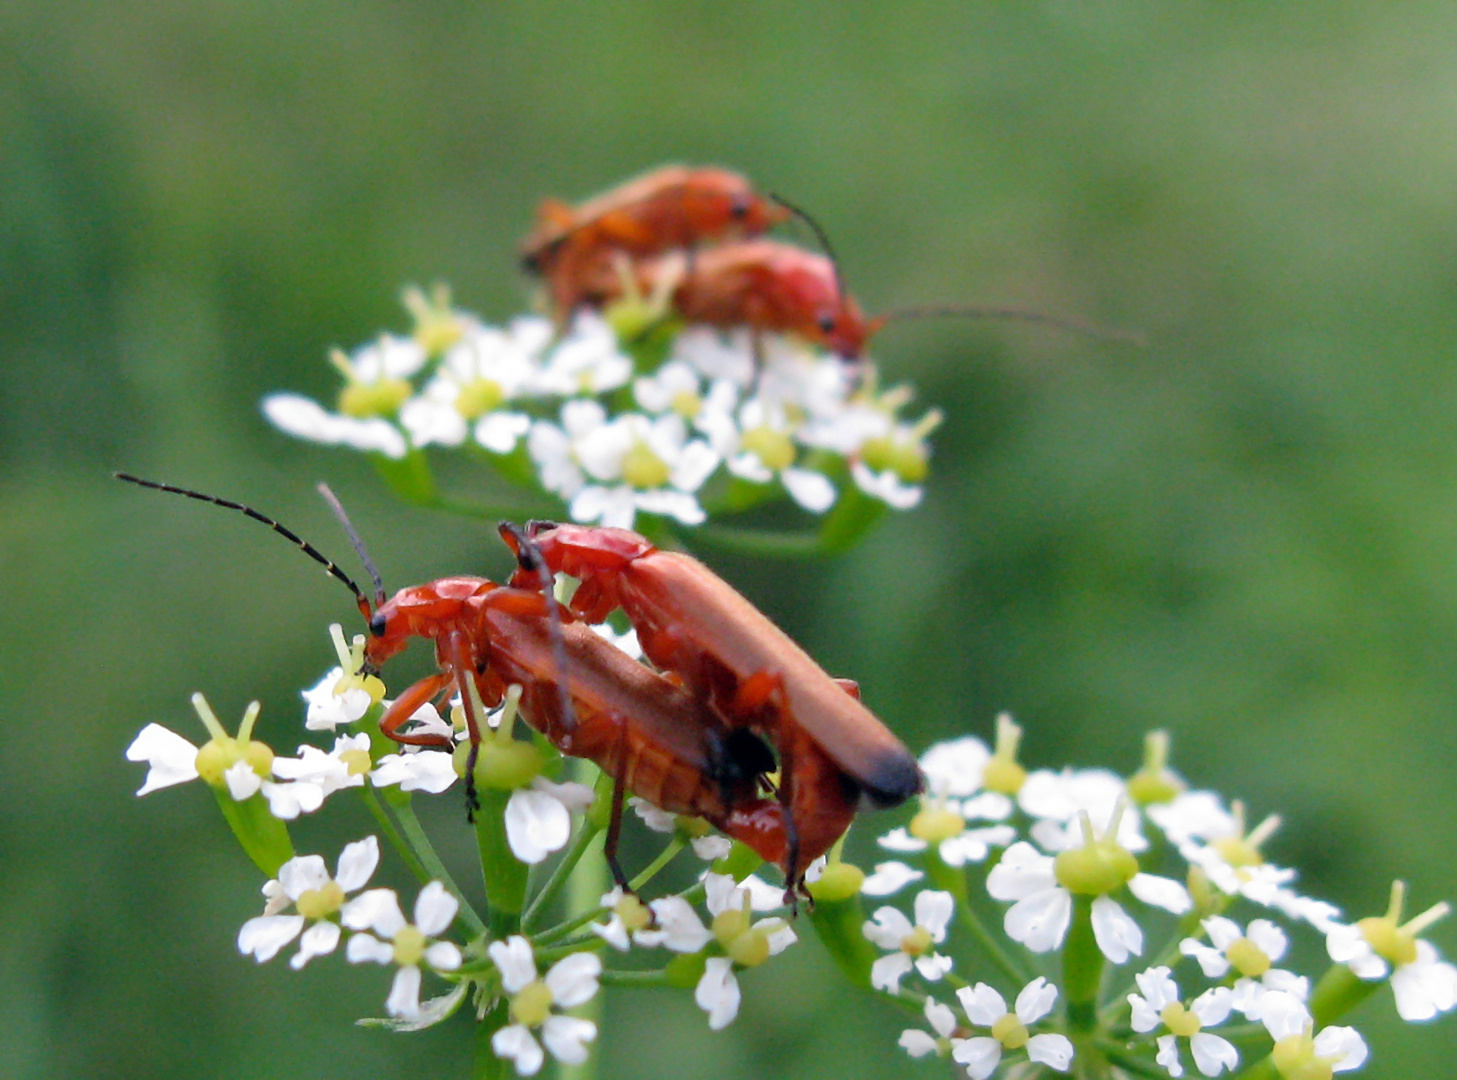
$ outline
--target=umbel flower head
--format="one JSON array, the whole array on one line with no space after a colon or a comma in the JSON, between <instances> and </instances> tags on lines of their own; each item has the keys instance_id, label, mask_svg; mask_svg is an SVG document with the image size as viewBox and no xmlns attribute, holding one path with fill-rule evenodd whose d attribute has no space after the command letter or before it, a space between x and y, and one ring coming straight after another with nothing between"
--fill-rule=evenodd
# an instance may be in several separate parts
<instances>
[{"instance_id":1,"label":"umbel flower head","mask_svg":"<svg viewBox=\"0 0 1457 1080\"><path fill-rule=\"evenodd\" d=\"M273 393L263 401L263 414L279 429L298 438L360 450L397 463L411 457L418 493L434 491L423 450L465 452L516 482L525 480L557 501L573 521L631 528L640 513L692 527L710 516L783 497L811 515L826 515L850 489L869 503L907 510L919 503L929 470L930 436L942 420L938 410L908 419L911 394L904 386L881 390L868 362L859 378L838 358L774 334L723 333L707 327L660 328L672 341L645 351L639 327L620 338L613 315L580 310L560 329L544 318L526 315L498 328L452 306L443 291L427 302L414 290L405 301L417 324L411 336L385 334L348 354L335 350L329 361L344 379L334 409L292 393Z\"/></svg>"}]
</instances>

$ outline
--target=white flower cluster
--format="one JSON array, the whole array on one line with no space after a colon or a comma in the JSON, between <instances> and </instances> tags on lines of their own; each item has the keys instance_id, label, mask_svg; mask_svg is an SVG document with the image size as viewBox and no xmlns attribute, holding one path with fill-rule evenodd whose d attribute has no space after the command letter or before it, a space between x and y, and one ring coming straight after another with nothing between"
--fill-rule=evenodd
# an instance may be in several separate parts
<instances>
[{"instance_id":1,"label":"white flower cluster","mask_svg":"<svg viewBox=\"0 0 1457 1080\"><path fill-rule=\"evenodd\" d=\"M388 335L332 362L346 378L335 412L297 394L279 393L265 398L262 411L275 426L299 438L403 458L414 449L474 447L501 466L524 452L536 485L561 500L573 521L631 528L638 513L657 515L688 525L701 524L711 509L738 508L783 493L811 514L823 514L835 504L845 482L897 509L918 504L929 457L927 437L941 419L934 410L913 423L900 417L911 396L904 388L878 392L873 375L861 380L839 359L777 335L725 334L700 326L678 332L664 360L651 371L639 369L607 319L584 309L560 332L545 318L527 315L499 328L448 307L428 308L417 293L406 299L421 321L413 337Z\"/></svg>"},{"instance_id":2,"label":"white flower cluster","mask_svg":"<svg viewBox=\"0 0 1457 1080\"><path fill-rule=\"evenodd\" d=\"M1242 806L1227 807L1215 792L1192 792L1162 763L1168 741L1155 732L1144 770L1128 780L1105 770L1026 771L1015 759L1021 729L1002 717L995 752L971 736L934 745L920 759L929 790L912 824L881 836L880 845L902 857L878 864L860 888L865 895L889 896L926 877L945 886L982 861L994 864L985 877L985 896L1006 906L1000 918L1005 937L1022 948L993 954L1007 991L1022 987L1014 1010L985 982L970 986L955 977L948 931L962 924L984 943L994 939L964 885L918 893L912 917L885 906L863 927L866 938L887 952L870 970L874 988L920 1001L931 1030L907 1030L900 1043L911 1055L947 1054L977 1079L992 1076L1006 1052L1019 1051L1035 1064L1066 1071L1074 1048L1061 1032L1089 1031L1095 1017L1099 1033L1134 1049L1144 1045L1169 1076L1182 1076L1181 1046L1187 1048L1198 1071L1209 1078L1238 1067L1242 1050L1212 1031L1234 1013L1265 1028L1263 1054L1273 1048L1281 1076L1327 1074L1357 1068L1368 1054L1359 1033L1345 1026L1313 1030L1311 980L1279 965L1291 947L1286 929L1323 934L1332 963L1343 966L1352 1004L1377 980L1388 980L1401 1018L1422 1021L1457 1007L1457 970L1417 935L1449 911L1445 903L1402 923L1403 886L1397 882L1386 916L1347 922L1335 906L1297 892L1294 871L1268 864L1258 850L1279 819L1246 831ZM1082 982L1090 999L1069 1002L1064 1018L1052 1014L1059 990L1036 973L1042 956L1062 949L1062 979ZM1154 966L1127 975L1126 988L1108 998L1104 965L1122 965L1145 953L1150 930L1169 936ZM930 985L949 980L956 986L964 1018L931 996ZM1077 953L1075 927L1080 919L1095 954ZM1237 904L1256 908L1247 924L1228 917ZM1193 999L1181 997L1180 984L1202 983ZM902 980L918 974L920 986L902 989ZM1174 967L1182 957L1189 970L1176 978ZM1173 875L1148 873L1145 864ZM1081 1008L1082 1028L1071 1018Z\"/></svg>"}]
</instances>

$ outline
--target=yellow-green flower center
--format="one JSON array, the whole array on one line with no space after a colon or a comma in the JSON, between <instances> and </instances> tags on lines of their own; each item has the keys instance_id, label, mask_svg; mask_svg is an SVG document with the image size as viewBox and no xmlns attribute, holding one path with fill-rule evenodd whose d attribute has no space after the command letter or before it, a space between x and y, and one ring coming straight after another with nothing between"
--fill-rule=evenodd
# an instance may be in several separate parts
<instances>
[{"instance_id":1,"label":"yellow-green flower center","mask_svg":"<svg viewBox=\"0 0 1457 1080\"><path fill-rule=\"evenodd\" d=\"M670 406L671 410L687 420L693 420L698 416L702 409L703 402L701 396L692 390L682 389L672 395Z\"/></svg>"},{"instance_id":2,"label":"yellow-green flower center","mask_svg":"<svg viewBox=\"0 0 1457 1080\"><path fill-rule=\"evenodd\" d=\"M757 455L765 467L776 472L791 466L794 462L796 455L794 445L789 436L783 432L763 425L746 431L742 434L742 445L744 449Z\"/></svg>"},{"instance_id":3,"label":"yellow-green flower center","mask_svg":"<svg viewBox=\"0 0 1457 1080\"><path fill-rule=\"evenodd\" d=\"M1015 1014L1011 1012L1005 1014L994 1023L990 1029L991 1035L999 1041L1005 1049L1015 1050L1025 1046L1030 1037L1028 1030Z\"/></svg>"},{"instance_id":4,"label":"yellow-green flower center","mask_svg":"<svg viewBox=\"0 0 1457 1080\"><path fill-rule=\"evenodd\" d=\"M647 929L652 923L652 912L634 895L626 892L612 909L629 933Z\"/></svg>"},{"instance_id":5,"label":"yellow-green flower center","mask_svg":"<svg viewBox=\"0 0 1457 1080\"><path fill-rule=\"evenodd\" d=\"M1055 859L1055 875L1058 882L1072 892L1083 895L1106 895L1116 890L1133 878L1139 871L1136 858L1112 838L1091 840L1081 847L1060 853Z\"/></svg>"},{"instance_id":6,"label":"yellow-green flower center","mask_svg":"<svg viewBox=\"0 0 1457 1080\"><path fill-rule=\"evenodd\" d=\"M986 765L983 772L983 786L990 791L1011 796L1016 794L1021 788L1026 779L1026 769L1014 760L995 755Z\"/></svg>"},{"instance_id":7,"label":"yellow-green flower center","mask_svg":"<svg viewBox=\"0 0 1457 1080\"><path fill-rule=\"evenodd\" d=\"M543 754L535 744L507 737L483 739L479 750L475 772L475 781L478 786L500 790L512 790L527 786L540 773L544 763ZM469 751L469 742L457 744L455 762L457 773L463 775Z\"/></svg>"},{"instance_id":8,"label":"yellow-green flower center","mask_svg":"<svg viewBox=\"0 0 1457 1080\"><path fill-rule=\"evenodd\" d=\"M925 480L929 471L929 457L923 444L897 441L893 436L887 435L867 439L861 449L861 459L866 466L878 472L889 470L906 483L917 484Z\"/></svg>"},{"instance_id":9,"label":"yellow-green flower center","mask_svg":"<svg viewBox=\"0 0 1457 1080\"><path fill-rule=\"evenodd\" d=\"M1262 865L1264 861L1257 847L1242 836L1232 836L1213 841L1211 847L1231 866L1236 868L1251 867Z\"/></svg>"},{"instance_id":10,"label":"yellow-green flower center","mask_svg":"<svg viewBox=\"0 0 1457 1080\"><path fill-rule=\"evenodd\" d=\"M825 903L830 903L847 900L859 893L866 876L860 868L851 864L840 862L832 862L826 866L820 878L807 886L814 901Z\"/></svg>"},{"instance_id":11,"label":"yellow-green flower center","mask_svg":"<svg viewBox=\"0 0 1457 1080\"><path fill-rule=\"evenodd\" d=\"M224 773L240 760L247 763L250 768L262 778L270 778L274 753L266 744L252 739L242 743L231 737L223 736L211 740L199 749L194 765L201 779L215 787L224 786Z\"/></svg>"},{"instance_id":12,"label":"yellow-green flower center","mask_svg":"<svg viewBox=\"0 0 1457 1080\"><path fill-rule=\"evenodd\" d=\"M380 416L393 416L412 395L413 390L409 382L403 379L385 377L372 384L350 382L341 390L338 403L339 413L360 419Z\"/></svg>"},{"instance_id":13,"label":"yellow-green flower center","mask_svg":"<svg viewBox=\"0 0 1457 1080\"><path fill-rule=\"evenodd\" d=\"M730 959L744 967L755 967L764 963L770 957L770 948L767 936L764 931L756 927L737 936L725 946L725 950Z\"/></svg>"},{"instance_id":14,"label":"yellow-green flower center","mask_svg":"<svg viewBox=\"0 0 1457 1080\"><path fill-rule=\"evenodd\" d=\"M622 476L624 482L635 489L646 490L660 488L668 483L671 473L670 466L644 442L639 441L625 454L622 463Z\"/></svg>"},{"instance_id":15,"label":"yellow-green flower center","mask_svg":"<svg viewBox=\"0 0 1457 1080\"><path fill-rule=\"evenodd\" d=\"M1401 930L1391 918L1374 916L1359 920L1357 926L1363 936L1376 953L1395 967L1400 967L1413 963L1417 958L1416 938Z\"/></svg>"},{"instance_id":16,"label":"yellow-green flower center","mask_svg":"<svg viewBox=\"0 0 1457 1080\"><path fill-rule=\"evenodd\" d=\"M1270 970L1273 963L1267 954L1246 937L1241 937L1229 946L1225 953L1231 964L1244 976L1258 979Z\"/></svg>"},{"instance_id":17,"label":"yellow-green flower center","mask_svg":"<svg viewBox=\"0 0 1457 1080\"><path fill-rule=\"evenodd\" d=\"M299 914L309 919L321 919L331 915L339 910L345 899L344 889L336 882L331 880L318 889L306 890L298 899L295 906Z\"/></svg>"},{"instance_id":18,"label":"yellow-green flower center","mask_svg":"<svg viewBox=\"0 0 1457 1080\"><path fill-rule=\"evenodd\" d=\"M368 750L362 749L351 749L342 752L339 756L340 761L346 766L349 775L353 776L360 775L368 775L372 769L372 762Z\"/></svg>"},{"instance_id":19,"label":"yellow-green flower center","mask_svg":"<svg viewBox=\"0 0 1457 1080\"><path fill-rule=\"evenodd\" d=\"M553 999L552 992L543 980L538 979L528 984L511 999L510 1012L513 1019L518 1023L531 1027L540 1026L550 1016Z\"/></svg>"},{"instance_id":20,"label":"yellow-green flower center","mask_svg":"<svg viewBox=\"0 0 1457 1080\"><path fill-rule=\"evenodd\" d=\"M911 835L930 844L939 844L960 835L965 830L965 820L961 815L945 807L926 807L917 813L910 824L909 831Z\"/></svg>"},{"instance_id":21,"label":"yellow-green flower center","mask_svg":"<svg viewBox=\"0 0 1457 1080\"><path fill-rule=\"evenodd\" d=\"M474 420L485 414L498 408L506 399L505 389L497 381L485 378L477 378L461 387L455 402L456 409L465 420Z\"/></svg>"},{"instance_id":22,"label":"yellow-green flower center","mask_svg":"<svg viewBox=\"0 0 1457 1080\"><path fill-rule=\"evenodd\" d=\"M418 965L424 958L428 939L415 925L407 924L393 937L393 958L396 964L403 966Z\"/></svg>"},{"instance_id":23,"label":"yellow-green flower center","mask_svg":"<svg viewBox=\"0 0 1457 1080\"><path fill-rule=\"evenodd\" d=\"M903 937L900 944L900 950L907 955L914 957L923 955L931 950L934 944L931 932L926 928L918 925L908 934Z\"/></svg>"},{"instance_id":24,"label":"yellow-green flower center","mask_svg":"<svg viewBox=\"0 0 1457 1080\"><path fill-rule=\"evenodd\" d=\"M1308 1034L1289 1036L1276 1042L1271 1051L1271 1059L1280 1075L1286 1080L1332 1080L1334 1073L1331 1063L1318 1058L1315 1053L1313 1038Z\"/></svg>"},{"instance_id":25,"label":"yellow-green flower center","mask_svg":"<svg viewBox=\"0 0 1457 1080\"><path fill-rule=\"evenodd\" d=\"M719 944L727 949L735 939L748 932L751 925L751 916L747 911L736 909L729 909L715 916L711 926L711 930Z\"/></svg>"},{"instance_id":26,"label":"yellow-green flower center","mask_svg":"<svg viewBox=\"0 0 1457 1080\"><path fill-rule=\"evenodd\" d=\"M1169 1004L1161 1011L1160 1018L1171 1033L1177 1036L1189 1037L1199 1032L1202 1026L1197 1016L1178 1001Z\"/></svg>"}]
</instances>

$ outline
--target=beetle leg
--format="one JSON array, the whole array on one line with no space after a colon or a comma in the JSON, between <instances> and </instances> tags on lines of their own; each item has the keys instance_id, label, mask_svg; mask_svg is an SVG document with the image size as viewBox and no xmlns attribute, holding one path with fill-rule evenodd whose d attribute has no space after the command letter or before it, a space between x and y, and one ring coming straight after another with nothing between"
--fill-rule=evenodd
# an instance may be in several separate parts
<instances>
[{"instance_id":1,"label":"beetle leg","mask_svg":"<svg viewBox=\"0 0 1457 1080\"><path fill-rule=\"evenodd\" d=\"M627 726L620 717L613 715L604 718L616 725L616 748L612 795L608 828L604 843L604 855L615 882L626 894L634 892L617 857L625 799L628 749Z\"/></svg>"},{"instance_id":2,"label":"beetle leg","mask_svg":"<svg viewBox=\"0 0 1457 1080\"><path fill-rule=\"evenodd\" d=\"M454 744L445 736L429 734L400 734L398 729L404 725L416 711L440 691L448 686L454 677L451 672L443 672L422 679L410 687L399 696L381 718L380 724L383 734L398 743L452 749Z\"/></svg>"},{"instance_id":3,"label":"beetle leg","mask_svg":"<svg viewBox=\"0 0 1457 1080\"><path fill-rule=\"evenodd\" d=\"M475 707L479 694L475 679L475 664L469 639L465 633L453 631L439 643L439 651L454 672L467 726L469 746L465 772L465 787L468 821L474 822L474 811L479 808L474 776L481 740L481 723L484 718L477 716Z\"/></svg>"}]
</instances>

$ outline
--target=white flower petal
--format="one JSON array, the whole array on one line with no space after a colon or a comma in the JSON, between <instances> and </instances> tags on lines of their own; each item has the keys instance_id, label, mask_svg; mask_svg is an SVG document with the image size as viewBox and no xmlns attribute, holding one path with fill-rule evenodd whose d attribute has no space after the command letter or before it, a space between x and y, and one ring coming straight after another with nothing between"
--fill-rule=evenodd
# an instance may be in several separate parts
<instances>
[{"instance_id":1,"label":"white flower petal","mask_svg":"<svg viewBox=\"0 0 1457 1080\"><path fill-rule=\"evenodd\" d=\"M998 1039L983 1036L954 1042L952 1056L955 1061L965 1067L972 1080L985 1080L992 1075L1000 1062L1002 1054L1002 1045Z\"/></svg>"},{"instance_id":2,"label":"white flower petal","mask_svg":"<svg viewBox=\"0 0 1457 1080\"><path fill-rule=\"evenodd\" d=\"M524 863L537 864L567 844L571 832L571 819L567 808L557 799L547 793L526 789L517 789L510 795L505 812L505 823L508 842L514 856Z\"/></svg>"},{"instance_id":3,"label":"white flower petal","mask_svg":"<svg viewBox=\"0 0 1457 1080\"><path fill-rule=\"evenodd\" d=\"M370 773L371 781L376 788L399 784L401 791L423 791L437 795L453 785L458 778L454 770L453 755L446 751L432 751L427 750L414 753L384 755Z\"/></svg>"},{"instance_id":4,"label":"white flower petal","mask_svg":"<svg viewBox=\"0 0 1457 1080\"><path fill-rule=\"evenodd\" d=\"M1053 858L1042 854L1031 844L1024 841L1014 844L1005 851L1001 859L988 875L987 890L994 899L1005 901L1021 900L1057 887Z\"/></svg>"},{"instance_id":5,"label":"white flower petal","mask_svg":"<svg viewBox=\"0 0 1457 1080\"><path fill-rule=\"evenodd\" d=\"M873 872L865 878L861 888L862 894L875 897L891 895L899 891L907 885L924 877L924 873L898 861L877 863Z\"/></svg>"},{"instance_id":6,"label":"white flower petal","mask_svg":"<svg viewBox=\"0 0 1457 1080\"><path fill-rule=\"evenodd\" d=\"M822 514L829 510L836 500L837 492L832 482L822 474L812 470L796 468L786 468L779 474L786 489L795 502L811 513Z\"/></svg>"},{"instance_id":7,"label":"white flower petal","mask_svg":"<svg viewBox=\"0 0 1457 1080\"><path fill-rule=\"evenodd\" d=\"M354 930L372 930L385 938L392 938L406 923L394 889L378 888L365 891L345 904L340 913L342 925Z\"/></svg>"},{"instance_id":8,"label":"white flower petal","mask_svg":"<svg viewBox=\"0 0 1457 1080\"><path fill-rule=\"evenodd\" d=\"M1033 1024L1051 1011L1057 999L1058 991L1056 987L1048 983L1045 977L1038 977L1028 984L1018 995L1015 1006L1015 1012L1019 1021L1025 1025Z\"/></svg>"},{"instance_id":9,"label":"white flower petal","mask_svg":"<svg viewBox=\"0 0 1457 1080\"><path fill-rule=\"evenodd\" d=\"M198 777L195 765L198 748L181 736L158 724L148 723L128 747L125 753L128 761L146 761L150 767L143 785L136 794L140 796L161 788L189 781Z\"/></svg>"},{"instance_id":10,"label":"white flower petal","mask_svg":"<svg viewBox=\"0 0 1457 1080\"><path fill-rule=\"evenodd\" d=\"M872 988L893 994L898 993L900 980L913 969L912 959L905 953L897 951L881 957L873 962L870 975Z\"/></svg>"},{"instance_id":11,"label":"white flower petal","mask_svg":"<svg viewBox=\"0 0 1457 1080\"><path fill-rule=\"evenodd\" d=\"M939 1048L936 1038L926 1032L919 1029L907 1029L902 1032L897 1044L908 1052L910 1056L918 1058L937 1053Z\"/></svg>"},{"instance_id":12,"label":"white flower petal","mask_svg":"<svg viewBox=\"0 0 1457 1080\"><path fill-rule=\"evenodd\" d=\"M553 1015L547 1018L542 1027L542 1039L551 1055L566 1065L579 1065L586 1061L588 1054L586 1044L594 1040L597 1033L596 1025L592 1021L570 1016Z\"/></svg>"},{"instance_id":13,"label":"white flower petal","mask_svg":"<svg viewBox=\"0 0 1457 1080\"><path fill-rule=\"evenodd\" d=\"M335 880L346 893L353 892L363 887L376 869L380 858L378 839L372 835L360 841L347 844L341 854Z\"/></svg>"},{"instance_id":14,"label":"white flower petal","mask_svg":"<svg viewBox=\"0 0 1457 1080\"><path fill-rule=\"evenodd\" d=\"M252 918L246 921L240 930L237 941L239 951L246 955L253 955L260 964L270 959L303 931L306 919L299 915L271 915Z\"/></svg>"},{"instance_id":15,"label":"white flower petal","mask_svg":"<svg viewBox=\"0 0 1457 1080\"><path fill-rule=\"evenodd\" d=\"M1127 883L1131 893L1145 903L1159 907L1174 914L1182 915L1192 908L1192 898L1183 884L1172 879L1140 872Z\"/></svg>"},{"instance_id":16,"label":"white flower petal","mask_svg":"<svg viewBox=\"0 0 1457 1080\"><path fill-rule=\"evenodd\" d=\"M414 919L416 927L428 937L437 936L448 928L454 919L459 907L459 902L445 887L441 881L431 881L424 886L417 898L414 910Z\"/></svg>"},{"instance_id":17,"label":"white flower petal","mask_svg":"<svg viewBox=\"0 0 1457 1080\"><path fill-rule=\"evenodd\" d=\"M1050 1033L1031 1036L1026 1046L1026 1050L1031 1061L1043 1064L1057 1071L1066 1072L1069 1068L1074 1055L1074 1047L1070 1040L1063 1035Z\"/></svg>"},{"instance_id":18,"label":"white flower petal","mask_svg":"<svg viewBox=\"0 0 1457 1080\"><path fill-rule=\"evenodd\" d=\"M1094 899L1092 906L1092 922L1095 938L1100 949L1113 964L1121 964L1127 961L1131 955L1141 954L1143 943L1142 931L1135 920L1126 914L1117 902L1106 896L1101 896Z\"/></svg>"},{"instance_id":19,"label":"white flower petal","mask_svg":"<svg viewBox=\"0 0 1457 1080\"><path fill-rule=\"evenodd\" d=\"M337 946L341 933L339 925L330 921L324 920L313 923L301 936L299 952L290 960L290 967L298 971L313 957L332 953Z\"/></svg>"},{"instance_id":20,"label":"white flower petal","mask_svg":"<svg viewBox=\"0 0 1457 1080\"><path fill-rule=\"evenodd\" d=\"M1005 1000L995 989L984 983L978 983L973 987L963 987L957 991L958 1000L971 1023L979 1026L990 1027L1007 1014L1008 1010Z\"/></svg>"},{"instance_id":21,"label":"white flower petal","mask_svg":"<svg viewBox=\"0 0 1457 1080\"><path fill-rule=\"evenodd\" d=\"M1357 1069L1364 1063L1368 1054L1368 1048L1357 1031L1351 1027L1333 1026L1324 1029L1314 1037L1314 1049L1317 1056L1331 1062L1333 1070L1339 1072Z\"/></svg>"},{"instance_id":22,"label":"white flower petal","mask_svg":"<svg viewBox=\"0 0 1457 1080\"><path fill-rule=\"evenodd\" d=\"M917 895L914 902L916 924L930 931L932 940L939 943L945 940L947 928L955 910L955 900L949 892L934 890L924 890Z\"/></svg>"},{"instance_id":23,"label":"white flower petal","mask_svg":"<svg viewBox=\"0 0 1457 1080\"><path fill-rule=\"evenodd\" d=\"M1180 1059L1176 1037L1170 1033L1158 1037L1156 1041L1158 1048L1156 1061L1166 1069L1172 1077L1177 1078L1183 1076L1183 1069Z\"/></svg>"},{"instance_id":24,"label":"white flower petal","mask_svg":"<svg viewBox=\"0 0 1457 1080\"><path fill-rule=\"evenodd\" d=\"M1009 909L1004 918L1004 929L1011 938L1022 943L1033 952L1047 952L1060 946L1070 923L1072 910L1071 894L1065 888L1055 887L1036 892L1020 900Z\"/></svg>"},{"instance_id":25,"label":"white flower petal","mask_svg":"<svg viewBox=\"0 0 1457 1080\"><path fill-rule=\"evenodd\" d=\"M1235 1047L1222 1037L1201 1031L1190 1037L1190 1048L1197 1068L1205 1077L1214 1077L1226 1069L1233 1071L1239 1065L1239 1055Z\"/></svg>"},{"instance_id":26,"label":"white flower petal","mask_svg":"<svg viewBox=\"0 0 1457 1080\"><path fill-rule=\"evenodd\" d=\"M544 1063L545 1055L528 1028L518 1023L497 1030L492 1036L492 1050L500 1059L512 1061L518 1074L522 1076L531 1076L538 1072Z\"/></svg>"},{"instance_id":27,"label":"white flower petal","mask_svg":"<svg viewBox=\"0 0 1457 1080\"><path fill-rule=\"evenodd\" d=\"M741 993L729 959L721 957L711 957L706 960L706 968L695 989L695 1002L707 1013L710 1030L720 1030L728 1025L736 1017L741 1000Z\"/></svg>"},{"instance_id":28,"label":"white flower petal","mask_svg":"<svg viewBox=\"0 0 1457 1080\"><path fill-rule=\"evenodd\" d=\"M487 951L501 975L503 986L508 993L516 993L537 978L537 970L529 941L523 936L515 935L504 941L495 941L488 944Z\"/></svg>"},{"instance_id":29,"label":"white flower petal","mask_svg":"<svg viewBox=\"0 0 1457 1080\"><path fill-rule=\"evenodd\" d=\"M264 781L246 760L238 760L224 772L224 780L230 794L235 801L242 802L256 794L264 785ZM283 817L274 806L270 798L270 808L276 817ZM293 801L287 800L285 805L291 805Z\"/></svg>"},{"instance_id":30,"label":"white flower petal","mask_svg":"<svg viewBox=\"0 0 1457 1080\"><path fill-rule=\"evenodd\" d=\"M563 1008L571 1008L584 1003L596 995L602 967L600 958L592 953L573 953L559 961L546 973L545 981L552 994L554 1003Z\"/></svg>"},{"instance_id":31,"label":"white flower petal","mask_svg":"<svg viewBox=\"0 0 1457 1080\"><path fill-rule=\"evenodd\" d=\"M346 958L350 963L372 962L382 964L393 963L394 951L392 944L382 941L367 933L356 933L349 938L346 947Z\"/></svg>"}]
</instances>

